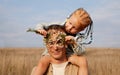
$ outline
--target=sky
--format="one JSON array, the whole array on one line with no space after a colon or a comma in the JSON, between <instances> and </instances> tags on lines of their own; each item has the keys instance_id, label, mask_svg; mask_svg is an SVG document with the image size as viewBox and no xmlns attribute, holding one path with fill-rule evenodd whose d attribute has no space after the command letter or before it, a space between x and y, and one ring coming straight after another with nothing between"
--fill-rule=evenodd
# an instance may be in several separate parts
<instances>
[{"instance_id":1,"label":"sky","mask_svg":"<svg viewBox=\"0 0 120 75\"><path fill-rule=\"evenodd\" d=\"M64 22L68 15L69 15L75 10L78 8L84 8L90 15L94 23L93 26L93 40L92 44L88 45L90 47L104 47L119 48L120 46L120 4L120 0L0 0L0 47L42 47L44 46L43 41L43 37L34 33L29 33L25 31L29 28L35 28L36 25L40 23L59 23Z\"/></svg>"}]
</instances>

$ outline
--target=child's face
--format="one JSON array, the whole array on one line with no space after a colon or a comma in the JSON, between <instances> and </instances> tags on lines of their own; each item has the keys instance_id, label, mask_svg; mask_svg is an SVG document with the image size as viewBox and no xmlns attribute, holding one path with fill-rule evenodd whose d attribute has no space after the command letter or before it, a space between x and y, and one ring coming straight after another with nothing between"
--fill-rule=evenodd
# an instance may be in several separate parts
<instances>
[{"instance_id":1,"label":"child's face","mask_svg":"<svg viewBox=\"0 0 120 75\"><path fill-rule=\"evenodd\" d=\"M72 16L66 21L65 28L65 29L68 33L75 34L83 30L84 28L80 22L79 22L78 18L75 17L77 16Z\"/></svg>"}]
</instances>

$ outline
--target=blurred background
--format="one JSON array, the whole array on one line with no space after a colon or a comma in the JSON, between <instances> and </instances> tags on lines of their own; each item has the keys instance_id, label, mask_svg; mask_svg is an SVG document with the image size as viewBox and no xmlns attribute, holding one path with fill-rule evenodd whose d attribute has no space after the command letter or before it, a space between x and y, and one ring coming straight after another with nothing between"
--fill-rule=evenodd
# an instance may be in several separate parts
<instances>
[{"instance_id":1,"label":"blurred background","mask_svg":"<svg viewBox=\"0 0 120 75\"><path fill-rule=\"evenodd\" d=\"M60 23L64 22L68 15L69 15L75 10L80 7L85 9L90 15L93 20L94 24L93 31L93 40L92 44L88 45L90 47L104 47L119 48L120 46L120 20L120 4L119 6L120 0L0 0L0 47L42 47L44 46L42 36L38 35L34 33L29 33L25 31L29 28L35 28L35 26L39 23Z\"/></svg>"}]
</instances>

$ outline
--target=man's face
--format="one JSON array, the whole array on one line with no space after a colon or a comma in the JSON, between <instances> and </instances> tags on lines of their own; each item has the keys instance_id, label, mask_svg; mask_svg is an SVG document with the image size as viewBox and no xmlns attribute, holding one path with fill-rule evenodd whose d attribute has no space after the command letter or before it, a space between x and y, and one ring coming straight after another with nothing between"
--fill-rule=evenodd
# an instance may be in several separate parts
<instances>
[{"instance_id":1,"label":"man's face","mask_svg":"<svg viewBox=\"0 0 120 75\"><path fill-rule=\"evenodd\" d=\"M48 51L52 58L53 57L55 59L60 60L66 56L66 50L65 45L65 41L64 37L60 36L62 35L58 33L60 33L59 30L52 30L50 31L55 33L50 36L48 41L47 44Z\"/></svg>"}]
</instances>

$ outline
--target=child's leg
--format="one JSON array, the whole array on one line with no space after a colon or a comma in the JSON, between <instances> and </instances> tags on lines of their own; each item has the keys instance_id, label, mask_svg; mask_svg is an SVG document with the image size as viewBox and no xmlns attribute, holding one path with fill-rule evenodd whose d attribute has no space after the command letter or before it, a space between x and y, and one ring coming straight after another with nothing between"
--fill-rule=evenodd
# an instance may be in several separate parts
<instances>
[{"instance_id":1,"label":"child's leg","mask_svg":"<svg viewBox=\"0 0 120 75\"><path fill-rule=\"evenodd\" d=\"M68 59L69 63L70 61L71 63L76 65L79 66L79 74L77 75L88 75L88 66L87 59L83 56L71 55Z\"/></svg>"},{"instance_id":2,"label":"child's leg","mask_svg":"<svg viewBox=\"0 0 120 75\"><path fill-rule=\"evenodd\" d=\"M40 60L37 67L36 68L34 75L43 75L46 71L50 63L50 56L46 55L47 56L43 56Z\"/></svg>"}]
</instances>

